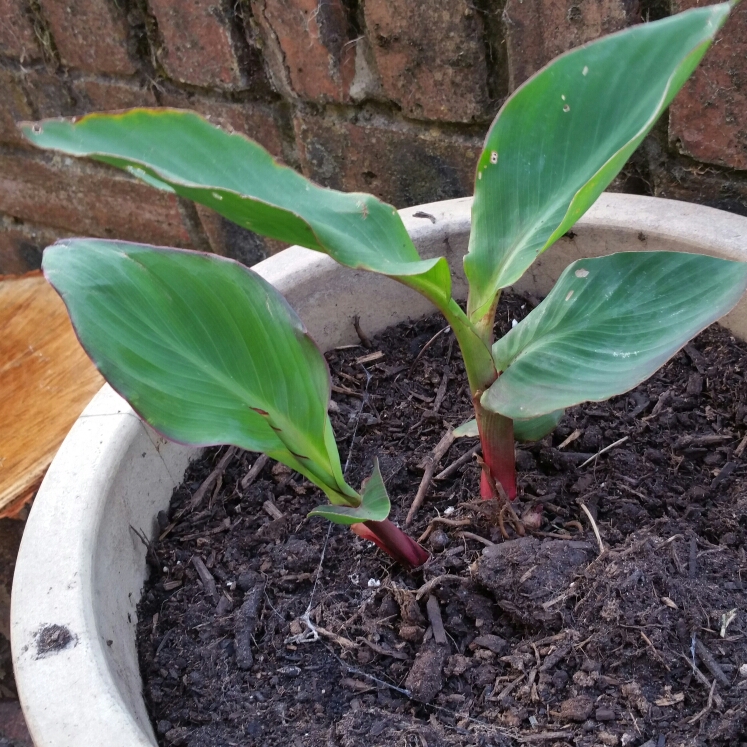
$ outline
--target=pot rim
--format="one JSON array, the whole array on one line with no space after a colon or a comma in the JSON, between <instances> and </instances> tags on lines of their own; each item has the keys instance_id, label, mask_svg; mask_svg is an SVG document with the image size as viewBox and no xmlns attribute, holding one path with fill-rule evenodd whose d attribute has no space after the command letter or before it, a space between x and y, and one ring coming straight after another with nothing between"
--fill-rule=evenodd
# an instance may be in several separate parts
<instances>
[{"instance_id":1,"label":"pot rim","mask_svg":"<svg viewBox=\"0 0 747 747\"><path fill-rule=\"evenodd\" d=\"M123 400L105 384L74 425L50 467L35 500L20 547L13 584L11 608L12 654L20 700L35 747L78 747L89 744L106 744L112 747L152 747L157 744L143 701L134 640L135 612L145 573L145 547L138 534L155 532L154 516L168 502L196 449L168 442L142 423ZM568 235L541 257L516 287L545 293L565 265L576 259L625 249L680 249L747 262L747 218L703 206L636 195L604 193ZM366 328L373 333L408 316L420 316L433 307L408 289L373 274L342 268L325 255L294 246L252 268L284 293L323 349L355 340L349 320L361 302L364 287L376 302ZM469 230L471 197L401 209L403 221L423 256L446 255L452 265L455 297L462 297L466 288L460 262ZM747 301L745 297L722 322L737 335L747 340Z\"/></svg>"}]
</instances>

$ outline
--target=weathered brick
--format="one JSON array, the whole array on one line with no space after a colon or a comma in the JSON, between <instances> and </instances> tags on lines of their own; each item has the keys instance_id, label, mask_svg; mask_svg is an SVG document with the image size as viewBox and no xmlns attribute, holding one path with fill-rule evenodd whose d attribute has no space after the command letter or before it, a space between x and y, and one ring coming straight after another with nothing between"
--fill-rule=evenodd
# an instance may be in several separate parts
<instances>
[{"instance_id":1,"label":"weathered brick","mask_svg":"<svg viewBox=\"0 0 747 747\"><path fill-rule=\"evenodd\" d=\"M76 104L67 87L65 78L50 71L44 66L33 68L21 68L18 79L37 117L44 118L62 116L71 116L77 113Z\"/></svg>"},{"instance_id":2,"label":"weathered brick","mask_svg":"<svg viewBox=\"0 0 747 747\"><path fill-rule=\"evenodd\" d=\"M64 65L92 72L115 74L131 74L136 71L136 67L128 52L128 36L129 28L123 7L110 0L39 0L43 12L49 23L57 50Z\"/></svg>"},{"instance_id":3,"label":"weathered brick","mask_svg":"<svg viewBox=\"0 0 747 747\"><path fill-rule=\"evenodd\" d=\"M288 244L262 236L237 225L221 216L209 208L197 205L197 211L213 252L219 255L229 257L250 266L286 248Z\"/></svg>"},{"instance_id":4,"label":"weathered brick","mask_svg":"<svg viewBox=\"0 0 747 747\"><path fill-rule=\"evenodd\" d=\"M703 60L670 107L670 139L678 144L680 151L698 160L742 170L747 168L747 6L740 5L733 10L729 19ZM691 0L681 0L675 10L684 10L702 4Z\"/></svg>"},{"instance_id":5,"label":"weathered brick","mask_svg":"<svg viewBox=\"0 0 747 747\"><path fill-rule=\"evenodd\" d=\"M19 74L10 70L0 68L0 99L3 103L0 107L0 142L25 145L25 141L17 128L17 122L32 119L34 115L23 89L19 81Z\"/></svg>"},{"instance_id":6,"label":"weathered brick","mask_svg":"<svg viewBox=\"0 0 747 747\"><path fill-rule=\"evenodd\" d=\"M481 138L448 134L435 128L398 124L372 119L367 121L333 120L305 112L294 119L304 173L322 185L344 190L369 192L399 208L412 205L467 195L473 192L474 172L482 143Z\"/></svg>"},{"instance_id":7,"label":"weathered brick","mask_svg":"<svg viewBox=\"0 0 747 747\"><path fill-rule=\"evenodd\" d=\"M0 54L17 59L24 63L36 60L41 57L28 5L24 0L0 0L0 43Z\"/></svg>"},{"instance_id":8,"label":"weathered brick","mask_svg":"<svg viewBox=\"0 0 747 747\"><path fill-rule=\"evenodd\" d=\"M240 64L234 49L230 26L230 18L220 3L215 0L151 0L150 7L158 22L158 27L165 46L159 53L160 61L168 75L178 81L206 87L239 88L244 87Z\"/></svg>"},{"instance_id":9,"label":"weathered brick","mask_svg":"<svg viewBox=\"0 0 747 747\"><path fill-rule=\"evenodd\" d=\"M291 92L305 100L321 102L343 102L349 100L349 90L355 74L355 45L351 43L353 36L342 0L252 0L251 4L254 16L262 31L266 51L265 56L272 69L276 84L280 88L289 87Z\"/></svg>"},{"instance_id":10,"label":"weathered brick","mask_svg":"<svg viewBox=\"0 0 747 747\"><path fill-rule=\"evenodd\" d=\"M273 106L257 102L238 103L175 91L168 90L160 94L161 103L165 106L193 110L205 117L215 124L227 130L242 133L255 140L276 157L283 156L283 144L278 121L279 114Z\"/></svg>"},{"instance_id":11,"label":"weathered brick","mask_svg":"<svg viewBox=\"0 0 747 747\"><path fill-rule=\"evenodd\" d=\"M633 0L507 0L504 16L508 51L510 87L514 90L534 73L559 54L599 37L619 30L640 21L638 3Z\"/></svg>"},{"instance_id":12,"label":"weathered brick","mask_svg":"<svg viewBox=\"0 0 747 747\"><path fill-rule=\"evenodd\" d=\"M467 122L484 117L488 103L487 74L482 19L469 0L453 0L447 3L430 3L419 0L369 0L364 4L368 40L372 47L385 95L401 106L404 113L409 117L459 122Z\"/></svg>"},{"instance_id":13,"label":"weathered brick","mask_svg":"<svg viewBox=\"0 0 747 747\"><path fill-rule=\"evenodd\" d=\"M81 77L72 81L71 85L77 99L77 107L78 113L87 113L97 111L107 111L141 107L157 106L157 102L153 91L148 87L135 82L119 80L102 80L97 78Z\"/></svg>"},{"instance_id":14,"label":"weathered brick","mask_svg":"<svg viewBox=\"0 0 747 747\"><path fill-rule=\"evenodd\" d=\"M40 268L43 249L59 238L70 234L43 226L38 226L5 216L0 215L0 275L17 275Z\"/></svg>"},{"instance_id":15,"label":"weathered brick","mask_svg":"<svg viewBox=\"0 0 747 747\"><path fill-rule=\"evenodd\" d=\"M183 220L178 202L174 195L154 189L112 169L59 156L31 153L0 153L0 212L23 221L30 221L79 234L193 248L193 242Z\"/></svg>"}]
</instances>

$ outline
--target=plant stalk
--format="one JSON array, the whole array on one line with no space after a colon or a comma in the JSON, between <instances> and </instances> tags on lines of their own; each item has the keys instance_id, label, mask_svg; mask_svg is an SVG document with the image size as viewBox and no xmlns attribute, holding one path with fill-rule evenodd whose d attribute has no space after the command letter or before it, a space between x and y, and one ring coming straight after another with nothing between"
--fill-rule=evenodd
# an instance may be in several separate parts
<instances>
[{"instance_id":1,"label":"plant stalk","mask_svg":"<svg viewBox=\"0 0 747 747\"><path fill-rule=\"evenodd\" d=\"M426 550L401 530L392 522L388 519L380 522L370 521L351 525L352 531L362 538L373 542L382 550L408 570L412 570L421 566L429 559L430 555Z\"/></svg>"},{"instance_id":2,"label":"plant stalk","mask_svg":"<svg viewBox=\"0 0 747 747\"><path fill-rule=\"evenodd\" d=\"M482 448L483 460L489 471L489 476L484 470L481 477L481 496L486 499L499 497L496 494L496 485L500 484L509 500L513 500L517 495L516 481L513 424L511 419L483 408L480 402L481 392L477 392L473 399ZM496 483L491 485L491 478Z\"/></svg>"}]
</instances>

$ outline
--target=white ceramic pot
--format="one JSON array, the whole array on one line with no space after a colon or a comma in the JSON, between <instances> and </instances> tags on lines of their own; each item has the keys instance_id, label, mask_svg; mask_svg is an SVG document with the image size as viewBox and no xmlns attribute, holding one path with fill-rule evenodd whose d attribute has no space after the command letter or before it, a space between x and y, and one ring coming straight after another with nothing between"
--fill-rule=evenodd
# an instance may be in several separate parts
<instances>
[{"instance_id":1,"label":"white ceramic pot","mask_svg":"<svg viewBox=\"0 0 747 747\"><path fill-rule=\"evenodd\" d=\"M118 395L105 385L77 421L54 459L35 501L21 545L12 593L12 650L20 700L36 747L141 747L157 745L141 693L135 642L136 609L146 572L145 548L137 533L154 536L156 513L165 507L197 450L168 442L144 425ZM747 218L692 204L619 194L604 194L578 225L535 263L517 287L545 295L566 264L578 258L632 250L684 250L747 261ZM416 318L429 311L429 304L414 292L387 278L338 266L326 256L294 247L255 266L256 270L285 294L323 350L355 340L351 318L358 313L367 332L373 333L409 317ZM455 274L454 296L464 297L466 289L460 261L467 247L471 199L460 199L403 210L404 221L423 256L446 255ZM747 300L743 300L723 322L740 338L747 338Z\"/></svg>"}]
</instances>

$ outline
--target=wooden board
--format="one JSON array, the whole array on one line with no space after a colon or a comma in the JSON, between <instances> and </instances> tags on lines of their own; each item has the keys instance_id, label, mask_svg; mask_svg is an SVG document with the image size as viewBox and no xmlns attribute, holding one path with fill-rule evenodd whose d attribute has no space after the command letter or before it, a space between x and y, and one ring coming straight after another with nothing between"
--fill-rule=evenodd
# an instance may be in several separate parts
<instances>
[{"instance_id":1,"label":"wooden board","mask_svg":"<svg viewBox=\"0 0 747 747\"><path fill-rule=\"evenodd\" d=\"M86 405L102 385L103 380L78 343L61 299L38 271L20 277L0 277L0 517L15 515L36 492L45 472L66 434Z\"/></svg>"}]
</instances>

